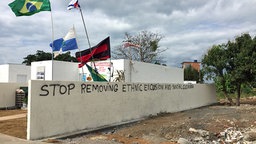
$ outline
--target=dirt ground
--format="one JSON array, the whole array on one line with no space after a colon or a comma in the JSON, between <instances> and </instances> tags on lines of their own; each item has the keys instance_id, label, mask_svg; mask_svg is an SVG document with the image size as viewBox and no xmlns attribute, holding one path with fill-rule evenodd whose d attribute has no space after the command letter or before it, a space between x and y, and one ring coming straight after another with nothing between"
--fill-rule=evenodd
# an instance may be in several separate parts
<instances>
[{"instance_id":1,"label":"dirt ground","mask_svg":"<svg viewBox=\"0 0 256 144\"><path fill-rule=\"evenodd\" d=\"M253 97L241 99L241 106L229 106L221 102L215 105L200 108L176 113L161 113L156 116L152 116L145 120L129 124L95 132L74 137L53 140L51 139L45 140L45 142L72 144L78 143L99 144L117 144L121 143L128 144L175 144L179 141L184 139L193 143L211 143L216 142L223 143L227 143L223 137L229 136L228 130L233 130L232 133L239 133L235 135L238 140L236 141L245 139L253 144L256 143L256 96ZM9 135L25 139L26 135L26 118L21 118L13 120L0 121L0 132ZM0 110L0 117L10 115L27 112L23 110ZM238 138L239 134L243 136Z\"/></svg>"},{"instance_id":2,"label":"dirt ground","mask_svg":"<svg viewBox=\"0 0 256 144\"><path fill-rule=\"evenodd\" d=\"M23 118L15 119L10 120L0 121L0 133L2 133L8 135L14 136L19 138L26 139L26 135L27 121L26 117ZM2 117L14 115L18 114L27 113L27 112L28 111L19 109L17 110L0 110L0 118Z\"/></svg>"}]
</instances>

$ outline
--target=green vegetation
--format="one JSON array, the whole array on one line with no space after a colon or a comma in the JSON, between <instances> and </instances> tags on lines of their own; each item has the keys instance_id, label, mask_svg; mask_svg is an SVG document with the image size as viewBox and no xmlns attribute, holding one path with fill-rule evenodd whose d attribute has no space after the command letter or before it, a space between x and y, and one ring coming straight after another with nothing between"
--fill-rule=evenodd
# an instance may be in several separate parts
<instances>
[{"instance_id":1,"label":"green vegetation","mask_svg":"<svg viewBox=\"0 0 256 144\"><path fill-rule=\"evenodd\" d=\"M239 106L242 92L244 97L249 94L254 94L253 88L255 88L256 74L256 37L252 38L249 34L243 34L242 36L236 37L234 41L229 41L225 44L215 45L211 48L208 51L203 57L202 62L202 71L204 72L206 79L214 81L216 86L219 97L223 97L223 96L229 100L231 104L235 104L232 100L236 94L236 105Z\"/></svg>"},{"instance_id":2,"label":"green vegetation","mask_svg":"<svg viewBox=\"0 0 256 144\"><path fill-rule=\"evenodd\" d=\"M35 53L37 54L31 54L27 56L24 59L23 57L24 61L23 60L22 64L31 65L32 62L38 61L51 60L53 55L52 54L52 53L41 51L39 50ZM59 55L55 58L53 59L55 60L64 61L68 61L77 62L76 58L70 55L70 52L66 52L68 53L64 53Z\"/></svg>"},{"instance_id":3,"label":"green vegetation","mask_svg":"<svg viewBox=\"0 0 256 144\"><path fill-rule=\"evenodd\" d=\"M256 88L253 88L247 85L242 85L241 94L241 98L244 98L252 96L256 96ZM222 99L226 98L224 92L217 88L217 99L220 100L218 99ZM235 92L228 93L230 98L232 99L236 99L237 95L238 94L234 91Z\"/></svg>"},{"instance_id":4,"label":"green vegetation","mask_svg":"<svg viewBox=\"0 0 256 144\"><path fill-rule=\"evenodd\" d=\"M200 80L199 77L199 72L190 65L191 66L186 67L184 70L184 80L187 81L196 81L198 84Z\"/></svg>"}]
</instances>

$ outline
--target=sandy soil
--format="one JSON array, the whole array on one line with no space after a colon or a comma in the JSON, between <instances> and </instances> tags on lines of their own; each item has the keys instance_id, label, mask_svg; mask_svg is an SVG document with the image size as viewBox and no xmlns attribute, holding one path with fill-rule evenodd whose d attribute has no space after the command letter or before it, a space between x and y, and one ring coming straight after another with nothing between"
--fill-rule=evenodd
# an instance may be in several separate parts
<instances>
[{"instance_id":1,"label":"sandy soil","mask_svg":"<svg viewBox=\"0 0 256 144\"><path fill-rule=\"evenodd\" d=\"M190 129L206 131L209 133L207 140L211 141L215 140L218 141L222 132L231 127L244 134L245 133L250 130L256 129L256 97L250 97L252 98L241 99L241 107L232 106L228 106L221 102L219 104L186 111L175 113L162 113L157 116L150 117L146 120L140 121L135 123L99 131L70 138L53 140L49 139L44 142L72 143L105 144L116 144L120 143L129 144L175 144L180 138L184 138L187 140L194 140L200 136L199 133L191 131ZM2 133L26 139L26 118L4 121L0 121L0 133ZM16 111L6 111L0 110L0 117L3 116L17 114ZM251 137L251 141L256 141L256 131ZM19 111L23 113L25 111Z\"/></svg>"},{"instance_id":2,"label":"sandy soil","mask_svg":"<svg viewBox=\"0 0 256 144\"><path fill-rule=\"evenodd\" d=\"M23 118L14 119L10 120L0 121L0 133L2 133L8 135L14 136L20 138L25 139L26 137L27 131L26 133L27 123L27 118L25 117ZM7 116L11 116L19 114L27 113L27 111L25 110L0 110L0 118L3 117Z\"/></svg>"},{"instance_id":3,"label":"sandy soil","mask_svg":"<svg viewBox=\"0 0 256 144\"><path fill-rule=\"evenodd\" d=\"M13 110L0 110L0 117L8 116L17 114L28 113L26 112L28 111L19 109L15 109Z\"/></svg>"}]
</instances>

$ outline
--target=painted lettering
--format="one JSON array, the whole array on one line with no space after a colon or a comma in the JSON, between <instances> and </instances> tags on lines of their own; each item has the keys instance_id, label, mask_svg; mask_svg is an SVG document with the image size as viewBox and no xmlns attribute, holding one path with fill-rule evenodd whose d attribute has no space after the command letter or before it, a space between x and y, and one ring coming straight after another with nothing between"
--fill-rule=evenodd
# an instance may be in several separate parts
<instances>
[{"instance_id":1,"label":"painted lettering","mask_svg":"<svg viewBox=\"0 0 256 144\"><path fill-rule=\"evenodd\" d=\"M67 87L64 85L60 85L59 89L59 93L62 95L66 93L67 91Z\"/></svg>"},{"instance_id":2,"label":"painted lettering","mask_svg":"<svg viewBox=\"0 0 256 144\"><path fill-rule=\"evenodd\" d=\"M171 90L172 88L171 84L165 84L165 90Z\"/></svg>"},{"instance_id":3,"label":"painted lettering","mask_svg":"<svg viewBox=\"0 0 256 144\"><path fill-rule=\"evenodd\" d=\"M113 92L117 92L118 90L118 84L109 85L111 84L103 85L91 84L87 84L83 83L82 85L81 83L81 94L85 93L98 92L106 92L108 91Z\"/></svg>"},{"instance_id":4,"label":"painted lettering","mask_svg":"<svg viewBox=\"0 0 256 144\"><path fill-rule=\"evenodd\" d=\"M126 92L126 85L124 85L126 84L122 85L122 92Z\"/></svg>"},{"instance_id":5,"label":"painted lettering","mask_svg":"<svg viewBox=\"0 0 256 144\"><path fill-rule=\"evenodd\" d=\"M194 88L194 85L190 84L173 84L172 87L172 89L189 89Z\"/></svg>"},{"instance_id":6,"label":"painted lettering","mask_svg":"<svg viewBox=\"0 0 256 144\"><path fill-rule=\"evenodd\" d=\"M71 83L72 84L68 84L66 87L66 85L54 84L44 85L41 87L41 91L42 91L45 93L41 93L40 96L48 96L50 94L50 90L49 90L51 87L52 91L52 96L54 96L58 93L62 95L66 94L66 92L69 96L70 95L72 90L75 88L75 84Z\"/></svg>"},{"instance_id":7,"label":"painted lettering","mask_svg":"<svg viewBox=\"0 0 256 144\"><path fill-rule=\"evenodd\" d=\"M72 83L68 85L68 95L70 95L70 91L74 89L75 88L75 84Z\"/></svg>"},{"instance_id":8,"label":"painted lettering","mask_svg":"<svg viewBox=\"0 0 256 144\"><path fill-rule=\"evenodd\" d=\"M129 83L125 84L121 84L121 92L134 92L151 91L170 90L184 90L194 88L194 84L168 84L148 83L144 84L142 83ZM52 96L59 95L63 95L68 94L66 95L71 95L71 91L75 89L76 87L74 83L71 83L67 85L60 84L56 84L42 85L41 88L41 92L38 96L47 96L52 93ZM93 93L98 92L96 93L109 92L118 92L119 88L119 84L110 84L112 83L103 84L83 83L80 86L80 90L81 94L88 93Z\"/></svg>"},{"instance_id":9,"label":"painted lettering","mask_svg":"<svg viewBox=\"0 0 256 144\"><path fill-rule=\"evenodd\" d=\"M45 94L40 94L40 96L48 96L49 92L47 89L44 88L49 86L48 85L44 85L40 88L42 89L40 90L45 92Z\"/></svg>"},{"instance_id":10,"label":"painted lettering","mask_svg":"<svg viewBox=\"0 0 256 144\"><path fill-rule=\"evenodd\" d=\"M144 84L144 91L147 91L148 89L148 85Z\"/></svg>"},{"instance_id":11,"label":"painted lettering","mask_svg":"<svg viewBox=\"0 0 256 144\"><path fill-rule=\"evenodd\" d=\"M85 93L86 84L82 83L84 84L81 84L81 94Z\"/></svg>"},{"instance_id":12,"label":"painted lettering","mask_svg":"<svg viewBox=\"0 0 256 144\"><path fill-rule=\"evenodd\" d=\"M160 90L164 90L164 85L160 84L144 84L144 91L153 91Z\"/></svg>"},{"instance_id":13,"label":"painted lettering","mask_svg":"<svg viewBox=\"0 0 256 144\"><path fill-rule=\"evenodd\" d=\"M97 85L93 85L92 88L93 91L97 91L97 90L99 86Z\"/></svg>"},{"instance_id":14,"label":"painted lettering","mask_svg":"<svg viewBox=\"0 0 256 144\"><path fill-rule=\"evenodd\" d=\"M55 92L56 86L60 86L60 84L51 84L48 86L53 87L53 96L55 96Z\"/></svg>"}]
</instances>

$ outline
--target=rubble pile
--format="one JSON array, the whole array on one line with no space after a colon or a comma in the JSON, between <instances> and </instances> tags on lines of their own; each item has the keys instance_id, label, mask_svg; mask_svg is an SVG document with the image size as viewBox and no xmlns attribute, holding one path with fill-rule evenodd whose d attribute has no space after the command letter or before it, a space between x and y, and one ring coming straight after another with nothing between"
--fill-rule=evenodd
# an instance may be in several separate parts
<instances>
[{"instance_id":1,"label":"rubble pile","mask_svg":"<svg viewBox=\"0 0 256 144\"><path fill-rule=\"evenodd\" d=\"M229 143L235 143L243 141L243 137L244 137L242 133L239 131L235 129L237 128L231 127L225 130L225 131L220 133L221 138L224 142Z\"/></svg>"},{"instance_id":2,"label":"rubble pile","mask_svg":"<svg viewBox=\"0 0 256 144\"><path fill-rule=\"evenodd\" d=\"M208 131L200 129L196 129L192 128L189 129L189 132L193 133L197 133L199 136L189 140L184 138L180 138L178 141L179 144L256 144L256 129L250 128L238 130L239 129L234 127L230 127L224 130L224 131L217 134L213 134Z\"/></svg>"}]
</instances>

